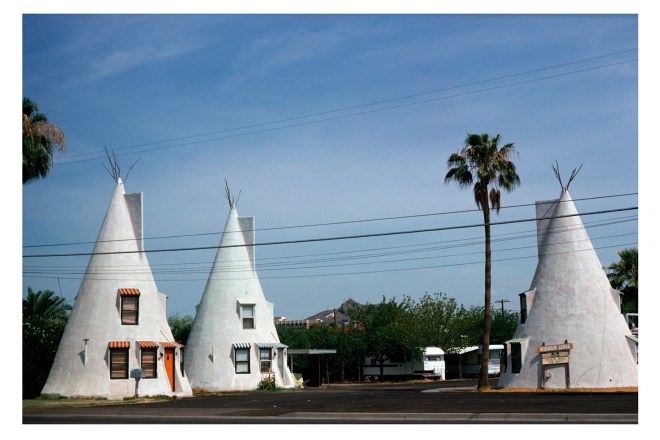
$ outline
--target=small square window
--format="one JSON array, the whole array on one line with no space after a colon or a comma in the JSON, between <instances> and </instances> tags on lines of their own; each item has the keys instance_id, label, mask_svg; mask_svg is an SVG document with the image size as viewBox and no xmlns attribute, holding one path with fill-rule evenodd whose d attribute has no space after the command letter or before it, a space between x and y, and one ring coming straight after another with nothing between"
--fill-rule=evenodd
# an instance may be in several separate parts
<instances>
[{"instance_id":1,"label":"small square window","mask_svg":"<svg viewBox=\"0 0 660 440\"><path fill-rule=\"evenodd\" d=\"M241 305L241 309L242 329L255 329L254 314L254 305Z\"/></svg>"},{"instance_id":2,"label":"small square window","mask_svg":"<svg viewBox=\"0 0 660 440\"><path fill-rule=\"evenodd\" d=\"M128 349L110 349L110 379L128 379Z\"/></svg>"},{"instance_id":3,"label":"small square window","mask_svg":"<svg viewBox=\"0 0 660 440\"><path fill-rule=\"evenodd\" d=\"M249 348L235 348L235 372L238 374L250 374L250 357Z\"/></svg>"},{"instance_id":4,"label":"small square window","mask_svg":"<svg viewBox=\"0 0 660 440\"><path fill-rule=\"evenodd\" d=\"M141 349L141 368L144 372L144 378L157 378L157 349Z\"/></svg>"}]
</instances>

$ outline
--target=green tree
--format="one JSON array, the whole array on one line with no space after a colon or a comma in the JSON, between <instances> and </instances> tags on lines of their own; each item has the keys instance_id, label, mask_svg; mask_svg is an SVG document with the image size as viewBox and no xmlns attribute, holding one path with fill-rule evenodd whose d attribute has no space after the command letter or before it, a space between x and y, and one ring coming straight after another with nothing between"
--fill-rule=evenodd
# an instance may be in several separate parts
<instances>
[{"instance_id":1,"label":"green tree","mask_svg":"<svg viewBox=\"0 0 660 440\"><path fill-rule=\"evenodd\" d=\"M34 292L32 288L28 286L28 292L27 297L23 299L23 321L35 318L41 318L47 320L61 320L66 321L68 314L71 310L72 306L66 303L64 298L56 295L53 291L49 290Z\"/></svg>"},{"instance_id":2,"label":"green tree","mask_svg":"<svg viewBox=\"0 0 660 440\"><path fill-rule=\"evenodd\" d=\"M46 178L52 167L54 150L63 151L66 145L66 141L63 130L55 124L48 121L47 116L39 112L39 108L37 103L32 101L28 98L23 98L22 130L23 154L23 184L25 184L41 178Z\"/></svg>"},{"instance_id":3,"label":"green tree","mask_svg":"<svg viewBox=\"0 0 660 440\"><path fill-rule=\"evenodd\" d=\"M361 380L362 376L362 364L364 361L366 351L364 342L362 338L362 332L356 326L348 326L339 330L339 336L336 359L339 369L338 380L342 381L351 380Z\"/></svg>"},{"instance_id":4,"label":"green tree","mask_svg":"<svg viewBox=\"0 0 660 440\"><path fill-rule=\"evenodd\" d=\"M23 301L23 353L23 398L32 398L39 395L47 379L54 360L59 343L65 328L71 306L65 303L64 298L55 295L49 290L34 292L32 288L28 286L28 295Z\"/></svg>"},{"instance_id":5,"label":"green tree","mask_svg":"<svg viewBox=\"0 0 660 440\"><path fill-rule=\"evenodd\" d=\"M376 359L380 367L379 377L382 382L384 378L384 362L386 357L418 357L422 353L421 340L415 331L413 315L411 311L412 304L408 299L398 304L394 298L387 301L384 296L380 304L366 304L362 306L352 308L349 312L350 318L358 323L360 336L364 345L364 354Z\"/></svg>"},{"instance_id":6,"label":"green tree","mask_svg":"<svg viewBox=\"0 0 660 440\"><path fill-rule=\"evenodd\" d=\"M473 187L474 199L477 205L483 214L485 237L484 321L484 328L482 340L484 354L481 365L481 372L478 383L478 390L483 391L489 389L488 378L488 348L490 340L491 314L491 251L490 210L492 209L499 213L501 202L500 187L510 193L520 184L520 179L516 171L515 164L510 160L516 151L513 143L509 143L499 148L500 136L491 137L487 134L468 134L465 140L465 146L457 152L450 155L447 164L449 170L444 179L446 184L455 181L462 188Z\"/></svg>"},{"instance_id":7,"label":"green tree","mask_svg":"<svg viewBox=\"0 0 660 440\"><path fill-rule=\"evenodd\" d=\"M461 334L462 336L461 327L458 321L461 309L454 298L448 298L444 293L435 293L431 295L427 293L415 303L412 311L415 317L414 322L424 347L431 346L439 347L445 350L460 346L462 341Z\"/></svg>"},{"instance_id":8,"label":"green tree","mask_svg":"<svg viewBox=\"0 0 660 440\"><path fill-rule=\"evenodd\" d=\"M502 344L513 337L518 324L519 317L519 313L507 310L498 310L493 312L493 314L490 343L495 344Z\"/></svg>"},{"instance_id":9,"label":"green tree","mask_svg":"<svg viewBox=\"0 0 660 440\"><path fill-rule=\"evenodd\" d=\"M467 308L462 305L457 314L457 329L460 333L460 344L455 348L462 349L470 346L481 345L483 342L483 338L484 318L485 314L482 306L472 306Z\"/></svg>"},{"instance_id":10,"label":"green tree","mask_svg":"<svg viewBox=\"0 0 660 440\"><path fill-rule=\"evenodd\" d=\"M490 344L502 344L513 336L516 329L519 317L517 312L505 310L491 310L491 321ZM473 306L468 309L464 309L459 320L458 326L466 336L465 340L469 342L462 347L482 344L481 335L483 330L484 312L482 306Z\"/></svg>"},{"instance_id":11,"label":"green tree","mask_svg":"<svg viewBox=\"0 0 660 440\"><path fill-rule=\"evenodd\" d=\"M188 315L182 317L176 314L168 317L168 323L172 332L174 339L178 342L185 345L189 336L192 327L193 317Z\"/></svg>"},{"instance_id":12,"label":"green tree","mask_svg":"<svg viewBox=\"0 0 660 440\"><path fill-rule=\"evenodd\" d=\"M622 308L623 313L638 313L638 248L628 248L618 252L619 261L612 263L608 267L608 277L613 288L618 290L623 293Z\"/></svg>"},{"instance_id":13,"label":"green tree","mask_svg":"<svg viewBox=\"0 0 660 440\"><path fill-rule=\"evenodd\" d=\"M294 328L278 325L276 328L280 342L293 349L306 349L311 348L308 331L303 328Z\"/></svg>"}]
</instances>

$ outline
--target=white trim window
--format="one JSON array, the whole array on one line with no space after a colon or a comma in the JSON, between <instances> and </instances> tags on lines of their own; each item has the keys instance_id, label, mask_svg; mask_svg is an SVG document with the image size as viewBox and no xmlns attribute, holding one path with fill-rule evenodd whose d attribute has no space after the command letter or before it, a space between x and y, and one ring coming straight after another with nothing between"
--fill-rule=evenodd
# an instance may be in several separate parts
<instances>
[{"instance_id":1,"label":"white trim window","mask_svg":"<svg viewBox=\"0 0 660 440\"><path fill-rule=\"evenodd\" d=\"M235 370L236 374L250 374L250 348L241 348L235 347L234 351L235 357Z\"/></svg>"},{"instance_id":2,"label":"white trim window","mask_svg":"<svg viewBox=\"0 0 660 440\"><path fill-rule=\"evenodd\" d=\"M270 373L272 370L272 348L259 348L260 358L260 371L263 373Z\"/></svg>"},{"instance_id":3,"label":"white trim window","mask_svg":"<svg viewBox=\"0 0 660 440\"><path fill-rule=\"evenodd\" d=\"M240 304L240 312L242 324L242 329L255 329L255 304Z\"/></svg>"}]
</instances>

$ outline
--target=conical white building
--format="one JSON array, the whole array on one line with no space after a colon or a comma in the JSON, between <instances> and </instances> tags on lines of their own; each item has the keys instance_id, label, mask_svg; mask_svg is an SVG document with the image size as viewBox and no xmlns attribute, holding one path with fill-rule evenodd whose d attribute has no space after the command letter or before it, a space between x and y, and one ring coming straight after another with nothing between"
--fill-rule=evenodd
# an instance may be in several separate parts
<instances>
[{"instance_id":1,"label":"conical white building","mask_svg":"<svg viewBox=\"0 0 660 440\"><path fill-rule=\"evenodd\" d=\"M166 296L158 291L143 245L143 216L142 193L126 194L121 179L117 178L117 184L82 281L47 381L41 395L57 395L71 397L93 397L113 399L135 396L163 395L183 397L192 396L192 390L183 372L183 346L175 342L166 318Z\"/></svg>"},{"instance_id":2,"label":"conical white building","mask_svg":"<svg viewBox=\"0 0 660 440\"><path fill-rule=\"evenodd\" d=\"M567 190L563 189L559 200L536 202L538 265L529 291L521 294L521 318L512 340L507 341L505 369L498 382L498 387L509 388L589 388L638 387L638 370L635 339L631 333L620 310L620 293L612 288Z\"/></svg>"},{"instance_id":3,"label":"conical white building","mask_svg":"<svg viewBox=\"0 0 660 440\"><path fill-rule=\"evenodd\" d=\"M230 197L230 211L210 275L195 316L187 343L186 372L193 388L211 391L246 390L257 389L262 380L274 380L277 387L290 388L296 385L295 380L287 365L287 347L280 343L273 319L273 304L266 301L255 268L254 241L254 217L239 217L236 210L236 204Z\"/></svg>"}]
</instances>

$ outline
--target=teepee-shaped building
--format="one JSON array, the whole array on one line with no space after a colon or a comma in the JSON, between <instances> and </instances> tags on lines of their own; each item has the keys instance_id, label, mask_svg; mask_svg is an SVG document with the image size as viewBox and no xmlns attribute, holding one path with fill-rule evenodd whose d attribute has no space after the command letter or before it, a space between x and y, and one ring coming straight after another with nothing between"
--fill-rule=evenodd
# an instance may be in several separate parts
<instances>
[{"instance_id":1,"label":"teepee-shaped building","mask_svg":"<svg viewBox=\"0 0 660 440\"><path fill-rule=\"evenodd\" d=\"M192 390L182 370L183 346L175 342L166 318L166 296L158 291L143 246L143 234L142 193L126 194L121 179L117 176L115 189L59 346L47 381L42 391L42 395L57 395L71 397L94 397L117 399L134 396L165 395L183 397L192 396Z\"/></svg>"},{"instance_id":2,"label":"teepee-shaped building","mask_svg":"<svg viewBox=\"0 0 660 440\"><path fill-rule=\"evenodd\" d=\"M620 310L620 293L612 288L566 188L562 188L560 200L536 202L538 263L529 291L521 294L521 318L512 340L507 341L505 368L498 382L498 388L589 388L634 387L638 386L638 371L635 341Z\"/></svg>"},{"instance_id":3,"label":"teepee-shaped building","mask_svg":"<svg viewBox=\"0 0 660 440\"><path fill-rule=\"evenodd\" d=\"M256 389L262 380L274 380L277 387L290 388L295 386L295 380L287 365L287 347L280 343L273 319L273 304L266 301L255 269L254 246L254 217L239 217L236 210L236 203L226 191L231 208L210 275L195 316L187 343L186 372L193 388L211 391L244 390Z\"/></svg>"}]
</instances>

